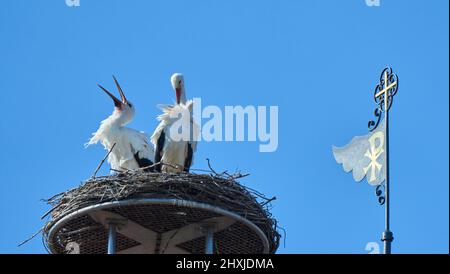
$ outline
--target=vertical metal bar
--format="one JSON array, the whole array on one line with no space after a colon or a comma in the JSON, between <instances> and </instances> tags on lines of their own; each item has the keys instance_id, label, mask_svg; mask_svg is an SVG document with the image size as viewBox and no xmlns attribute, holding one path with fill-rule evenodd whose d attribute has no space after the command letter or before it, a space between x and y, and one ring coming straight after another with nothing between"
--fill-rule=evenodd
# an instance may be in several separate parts
<instances>
[{"instance_id":1,"label":"vertical metal bar","mask_svg":"<svg viewBox=\"0 0 450 274\"><path fill-rule=\"evenodd\" d=\"M214 230L212 226L206 226L205 228L204 226L205 232L205 254L213 254L214 250Z\"/></svg>"},{"instance_id":2,"label":"vertical metal bar","mask_svg":"<svg viewBox=\"0 0 450 274\"><path fill-rule=\"evenodd\" d=\"M382 240L384 243L384 254L391 254L391 243L393 240L393 234L390 230L390 201L389 176L389 111L390 110L386 109L385 116L385 130L386 138L385 136L386 148L386 171L385 194L385 230L382 235ZM387 76L385 79L387 82ZM388 97L388 94L384 95Z\"/></svg>"},{"instance_id":3,"label":"vertical metal bar","mask_svg":"<svg viewBox=\"0 0 450 274\"><path fill-rule=\"evenodd\" d=\"M115 254L116 252L116 225L112 223L109 223L109 227L108 242L108 254Z\"/></svg>"}]
</instances>

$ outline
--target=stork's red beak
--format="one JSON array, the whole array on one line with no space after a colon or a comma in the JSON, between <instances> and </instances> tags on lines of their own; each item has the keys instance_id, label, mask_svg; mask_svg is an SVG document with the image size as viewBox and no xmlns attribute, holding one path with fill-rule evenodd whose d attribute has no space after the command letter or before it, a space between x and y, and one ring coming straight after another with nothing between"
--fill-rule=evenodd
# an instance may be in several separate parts
<instances>
[{"instance_id":1,"label":"stork's red beak","mask_svg":"<svg viewBox=\"0 0 450 274\"><path fill-rule=\"evenodd\" d=\"M181 96L181 88L176 88L176 96L177 104L180 104Z\"/></svg>"},{"instance_id":2,"label":"stork's red beak","mask_svg":"<svg viewBox=\"0 0 450 274\"><path fill-rule=\"evenodd\" d=\"M109 91L99 84L98 85L101 89L111 97L114 102L115 107L119 108L117 109L122 109L123 105L127 104L127 100L118 82L114 76L113 77L120 94L120 96L122 100L120 100L111 93Z\"/></svg>"}]
</instances>

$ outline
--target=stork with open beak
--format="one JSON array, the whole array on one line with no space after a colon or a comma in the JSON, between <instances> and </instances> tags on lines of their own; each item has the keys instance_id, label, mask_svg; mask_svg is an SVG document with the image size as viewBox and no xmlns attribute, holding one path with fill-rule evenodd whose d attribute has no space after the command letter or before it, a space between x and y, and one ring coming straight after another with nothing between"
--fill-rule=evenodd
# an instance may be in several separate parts
<instances>
[{"instance_id":1,"label":"stork with open beak","mask_svg":"<svg viewBox=\"0 0 450 274\"><path fill-rule=\"evenodd\" d=\"M135 109L132 103L128 101L123 92L121 87L115 77L113 77L121 98L120 100L102 86L98 85L106 94L110 96L114 103L114 111L109 117L102 121L99 128L90 139L86 146L100 142L108 152L111 151L108 157L108 163L110 164L111 170L120 171L135 170L153 165L154 151L153 146L149 143L148 136L144 133L130 128L124 127L134 119ZM153 171L154 167L150 167L144 171Z\"/></svg>"},{"instance_id":2,"label":"stork with open beak","mask_svg":"<svg viewBox=\"0 0 450 274\"><path fill-rule=\"evenodd\" d=\"M162 114L157 118L160 122L153 134L151 140L155 147L155 163L163 163L155 166L155 171L174 172L188 172L193 162L193 155L196 150L197 142L195 137L199 130L197 125L193 120L192 114L193 108L193 101L186 101L185 88L183 75L179 73L174 73L171 78L171 83L176 95L176 104L162 107L163 114ZM175 124L180 118L178 117L178 113L185 113L189 110L189 125L185 128L188 128L190 132L188 140L174 140L170 135L172 127L180 125Z\"/></svg>"}]
</instances>

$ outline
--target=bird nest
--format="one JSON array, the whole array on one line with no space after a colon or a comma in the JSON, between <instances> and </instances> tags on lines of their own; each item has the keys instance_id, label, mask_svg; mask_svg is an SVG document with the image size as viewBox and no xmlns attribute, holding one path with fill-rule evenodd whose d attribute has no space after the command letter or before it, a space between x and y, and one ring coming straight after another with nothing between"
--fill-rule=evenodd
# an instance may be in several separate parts
<instances>
[{"instance_id":1,"label":"bird nest","mask_svg":"<svg viewBox=\"0 0 450 274\"><path fill-rule=\"evenodd\" d=\"M280 235L277 230L277 222L270 214L270 202L276 198L269 199L257 191L239 184L237 180L248 175L223 173L219 174L215 172L206 174L178 173L151 173L135 171L129 171L118 175L92 178L84 182L78 187L56 195L45 201L52 207L43 217L50 216L43 229L44 244L53 251L57 250L58 241L50 233L53 226L65 216L88 207L109 202L134 200L139 199L172 199L195 202L210 205L228 211L241 217L256 225L268 240L268 253L275 253L279 245ZM65 251L59 247L59 252L63 253Z\"/></svg>"}]
</instances>

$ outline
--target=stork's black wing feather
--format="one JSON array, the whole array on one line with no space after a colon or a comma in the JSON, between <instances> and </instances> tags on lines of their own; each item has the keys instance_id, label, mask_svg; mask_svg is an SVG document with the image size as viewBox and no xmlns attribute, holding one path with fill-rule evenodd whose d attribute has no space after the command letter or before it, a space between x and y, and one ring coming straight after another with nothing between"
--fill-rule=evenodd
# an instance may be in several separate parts
<instances>
[{"instance_id":1,"label":"stork's black wing feather","mask_svg":"<svg viewBox=\"0 0 450 274\"><path fill-rule=\"evenodd\" d=\"M134 157L138 164L140 168L144 168L150 166L152 166L154 164L150 159L144 158L140 158L139 156L139 152L138 152L134 154ZM151 167L143 170L146 172L154 172L155 168L156 167Z\"/></svg>"},{"instance_id":2,"label":"stork's black wing feather","mask_svg":"<svg viewBox=\"0 0 450 274\"><path fill-rule=\"evenodd\" d=\"M153 162L149 159L145 158L141 158L139 155L139 151L136 152L136 151L131 143L130 142L131 153L132 151L135 160L140 168L143 168L154 165L153 164ZM154 167L152 167L150 168L144 169L145 172L154 172Z\"/></svg>"},{"instance_id":3,"label":"stork's black wing feather","mask_svg":"<svg viewBox=\"0 0 450 274\"><path fill-rule=\"evenodd\" d=\"M191 143L188 143L186 159L185 158L184 169L185 172L189 172L190 167L192 163L193 153L193 151Z\"/></svg>"},{"instance_id":4,"label":"stork's black wing feather","mask_svg":"<svg viewBox=\"0 0 450 274\"><path fill-rule=\"evenodd\" d=\"M163 129L157 141L156 145L155 154L155 158L154 156L155 163L160 163L163 155L163 150L165 139L165 133ZM160 164L159 164L155 166L155 171L160 172L161 172L162 165Z\"/></svg>"}]
</instances>

